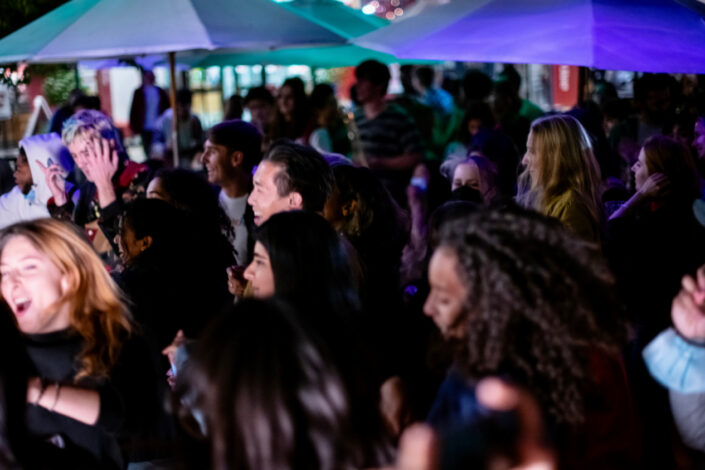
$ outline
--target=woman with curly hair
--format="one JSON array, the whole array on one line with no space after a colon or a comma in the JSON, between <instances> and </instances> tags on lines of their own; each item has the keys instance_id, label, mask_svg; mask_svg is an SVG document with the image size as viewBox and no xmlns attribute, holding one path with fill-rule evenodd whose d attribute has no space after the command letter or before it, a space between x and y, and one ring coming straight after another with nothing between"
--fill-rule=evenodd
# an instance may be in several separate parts
<instances>
[{"instance_id":1,"label":"woman with curly hair","mask_svg":"<svg viewBox=\"0 0 705 470\"><path fill-rule=\"evenodd\" d=\"M459 220L453 220L441 228L439 244L429 265L430 293L423 311L433 319L453 351L454 363L431 411L430 421L441 428L476 422L480 416L470 386L484 376L496 375L523 385L537 397L556 433L566 468L633 468L632 414L628 387L619 355L620 329L615 320L618 314L612 293L612 278L608 268L596 258L595 247L572 236L555 221L540 215L516 209L507 209L500 211L478 212Z\"/></svg>"},{"instance_id":2,"label":"woman with curly hair","mask_svg":"<svg viewBox=\"0 0 705 470\"><path fill-rule=\"evenodd\" d=\"M601 243L604 221L601 199L601 177L599 167L593 153L590 138L579 121L569 115L556 115L538 119L533 122L527 141L527 150L522 161L525 168L519 179L519 189L517 200L521 206L536 210L542 214L557 218L577 235L588 241Z\"/></svg>"},{"instance_id":3,"label":"woman with curly hair","mask_svg":"<svg viewBox=\"0 0 705 470\"><path fill-rule=\"evenodd\" d=\"M122 457L117 437L131 438L129 426L140 429L149 421L131 420L132 406L138 403L145 407L137 413L144 419L151 418L149 394L144 391L157 376L142 366L139 357L142 353L133 341L127 342L132 330L131 318L123 302L118 288L91 247L71 226L53 219L42 219L10 226L0 234L0 279L2 300L7 303L23 336L30 363L31 376L27 383L27 400L26 421L29 437L50 441L75 457L71 468L122 468Z\"/></svg>"}]
</instances>

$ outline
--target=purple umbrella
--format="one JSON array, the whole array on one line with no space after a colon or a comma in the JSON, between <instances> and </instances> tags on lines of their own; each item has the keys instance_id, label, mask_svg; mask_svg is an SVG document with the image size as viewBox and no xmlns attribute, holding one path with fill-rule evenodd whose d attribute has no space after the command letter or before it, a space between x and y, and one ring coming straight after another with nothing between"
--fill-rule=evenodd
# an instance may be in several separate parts
<instances>
[{"instance_id":1,"label":"purple umbrella","mask_svg":"<svg viewBox=\"0 0 705 470\"><path fill-rule=\"evenodd\" d=\"M400 58L575 65L612 70L630 70L648 72L705 73L705 21L697 12L673 0L452 0L445 3L430 3L417 14L353 40L355 44L395 55Z\"/></svg>"}]
</instances>

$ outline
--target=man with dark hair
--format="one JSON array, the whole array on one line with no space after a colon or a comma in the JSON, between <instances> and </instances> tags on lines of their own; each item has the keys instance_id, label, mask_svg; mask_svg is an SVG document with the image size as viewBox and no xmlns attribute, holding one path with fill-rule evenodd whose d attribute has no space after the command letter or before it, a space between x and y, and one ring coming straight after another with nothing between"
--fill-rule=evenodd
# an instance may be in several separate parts
<instances>
[{"instance_id":1,"label":"man with dark hair","mask_svg":"<svg viewBox=\"0 0 705 470\"><path fill-rule=\"evenodd\" d=\"M435 72L433 68L426 66L416 68L413 82L415 87L420 95L420 101L433 109L438 118L443 118L452 113L454 109L454 104L453 97L446 91L438 87L434 86L435 76Z\"/></svg>"},{"instance_id":2,"label":"man with dark hair","mask_svg":"<svg viewBox=\"0 0 705 470\"><path fill-rule=\"evenodd\" d=\"M178 145L180 162L181 166L191 167L197 155L203 147L204 139L204 134L200 119L191 111L192 99L192 92L187 89L180 89L176 96L176 108L178 116ZM160 117L157 122L158 135L161 147L150 150L148 157L160 157L167 161L173 161L173 128L174 110L169 107Z\"/></svg>"},{"instance_id":3,"label":"man with dark hair","mask_svg":"<svg viewBox=\"0 0 705 470\"><path fill-rule=\"evenodd\" d=\"M275 213L293 210L302 210L320 213L333 187L333 178L332 173L325 159L313 148L302 146L287 140L281 140L274 143L254 174L254 188L248 200L254 212L254 223L259 226Z\"/></svg>"},{"instance_id":4,"label":"man with dark hair","mask_svg":"<svg viewBox=\"0 0 705 470\"><path fill-rule=\"evenodd\" d=\"M249 110L251 117L250 122L264 135L268 125L272 117L272 113L274 105L274 98L267 88L262 86L262 87L251 88L244 99L244 107Z\"/></svg>"},{"instance_id":5,"label":"man with dark hair","mask_svg":"<svg viewBox=\"0 0 705 470\"><path fill-rule=\"evenodd\" d=\"M388 67L377 61L369 60L361 63L355 70L357 99L362 105L355 111L355 123L358 128L363 151L369 167L382 181L397 201L405 205L405 190L415 166L422 161L423 149L419 133L410 117L402 108L386 102L385 97L390 78Z\"/></svg>"},{"instance_id":6,"label":"man with dark hair","mask_svg":"<svg viewBox=\"0 0 705 470\"><path fill-rule=\"evenodd\" d=\"M251 188L251 178L253 167L257 165L261 158L261 134L254 126L241 120L233 120L220 123L209 130L202 157L202 162L207 172L208 182L220 186L219 202L230 219L235 233L234 245L238 265L247 265L251 251L246 216L248 194Z\"/></svg>"},{"instance_id":7,"label":"man with dark hair","mask_svg":"<svg viewBox=\"0 0 705 470\"><path fill-rule=\"evenodd\" d=\"M143 148L146 156L149 157L153 138L157 130L157 120L169 107L169 99L165 91L155 85L155 77L153 72L149 70L142 70L142 85L134 91L130 112L130 129L137 135L141 136Z\"/></svg>"}]
</instances>

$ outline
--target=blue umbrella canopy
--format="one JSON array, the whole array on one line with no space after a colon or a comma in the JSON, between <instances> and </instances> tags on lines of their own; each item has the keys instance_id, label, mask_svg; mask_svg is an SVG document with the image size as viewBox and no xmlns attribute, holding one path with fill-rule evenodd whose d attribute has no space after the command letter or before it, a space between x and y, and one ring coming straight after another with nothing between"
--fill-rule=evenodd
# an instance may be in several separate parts
<instances>
[{"instance_id":1,"label":"blue umbrella canopy","mask_svg":"<svg viewBox=\"0 0 705 470\"><path fill-rule=\"evenodd\" d=\"M429 2L417 15L403 18L393 24L352 40L356 44L407 59L423 59L577 65L614 70L628 70L648 72L705 73L705 23L700 13L673 0L451 0L444 3Z\"/></svg>"}]
</instances>

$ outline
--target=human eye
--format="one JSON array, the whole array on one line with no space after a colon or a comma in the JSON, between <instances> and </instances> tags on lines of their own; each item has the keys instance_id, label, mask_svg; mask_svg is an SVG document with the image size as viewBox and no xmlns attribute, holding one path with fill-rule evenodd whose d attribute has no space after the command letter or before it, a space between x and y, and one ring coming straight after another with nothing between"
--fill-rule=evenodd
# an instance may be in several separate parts
<instances>
[{"instance_id":1,"label":"human eye","mask_svg":"<svg viewBox=\"0 0 705 470\"><path fill-rule=\"evenodd\" d=\"M22 269L21 269L23 273L30 273L34 272L38 269L38 265L35 263L29 263L24 265L23 264Z\"/></svg>"}]
</instances>

